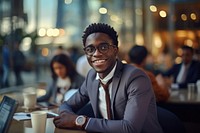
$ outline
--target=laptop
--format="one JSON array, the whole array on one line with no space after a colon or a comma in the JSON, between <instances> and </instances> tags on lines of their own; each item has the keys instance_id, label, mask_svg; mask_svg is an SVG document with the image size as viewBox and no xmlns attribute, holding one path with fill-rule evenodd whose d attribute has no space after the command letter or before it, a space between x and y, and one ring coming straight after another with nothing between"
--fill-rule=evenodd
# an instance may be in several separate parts
<instances>
[{"instance_id":1,"label":"laptop","mask_svg":"<svg viewBox=\"0 0 200 133\"><path fill-rule=\"evenodd\" d=\"M15 100L7 96L4 96L1 102L0 107L0 133L7 133L10 126L11 122L13 118L13 116L17 108L18 104L19 103Z\"/></svg>"}]
</instances>

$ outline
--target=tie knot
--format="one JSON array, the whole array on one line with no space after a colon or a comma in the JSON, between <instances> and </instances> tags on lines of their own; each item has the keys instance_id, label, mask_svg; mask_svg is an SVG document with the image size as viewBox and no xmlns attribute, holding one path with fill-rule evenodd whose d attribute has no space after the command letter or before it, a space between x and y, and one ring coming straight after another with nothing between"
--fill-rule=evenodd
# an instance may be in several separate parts
<instances>
[{"instance_id":1,"label":"tie knot","mask_svg":"<svg viewBox=\"0 0 200 133\"><path fill-rule=\"evenodd\" d=\"M109 84L112 82L112 78L105 84L104 84L100 81L102 80L99 80L101 85L102 85L105 90L108 89Z\"/></svg>"}]
</instances>

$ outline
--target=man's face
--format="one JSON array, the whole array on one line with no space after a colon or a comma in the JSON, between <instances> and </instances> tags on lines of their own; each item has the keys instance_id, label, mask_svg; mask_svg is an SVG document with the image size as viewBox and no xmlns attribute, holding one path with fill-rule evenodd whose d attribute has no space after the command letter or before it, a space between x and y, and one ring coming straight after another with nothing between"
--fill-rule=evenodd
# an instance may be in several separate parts
<instances>
[{"instance_id":1,"label":"man's face","mask_svg":"<svg viewBox=\"0 0 200 133\"><path fill-rule=\"evenodd\" d=\"M192 61L193 55L193 53L189 50L185 50L187 49L183 50L182 57L182 62L187 65L188 64Z\"/></svg>"},{"instance_id":2,"label":"man's face","mask_svg":"<svg viewBox=\"0 0 200 133\"><path fill-rule=\"evenodd\" d=\"M101 78L103 78L109 74L109 73L112 69L115 64L118 51L118 48L116 46L112 46L114 45L112 40L107 34L103 33L93 33L88 36L86 40L85 47L92 46L94 48L95 46L96 51L91 55L87 55L87 58L89 63L97 72ZM97 49L97 46L100 50L100 47L104 45L105 44L109 45L109 46L105 53L102 52ZM102 47L102 51L104 48L106 47Z\"/></svg>"}]
</instances>

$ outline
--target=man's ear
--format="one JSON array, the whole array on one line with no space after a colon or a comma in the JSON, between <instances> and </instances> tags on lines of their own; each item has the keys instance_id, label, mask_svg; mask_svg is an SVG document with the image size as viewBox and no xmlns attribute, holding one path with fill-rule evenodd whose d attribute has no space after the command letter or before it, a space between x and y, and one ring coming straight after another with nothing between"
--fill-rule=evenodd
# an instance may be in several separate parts
<instances>
[{"instance_id":1,"label":"man's ear","mask_svg":"<svg viewBox=\"0 0 200 133\"><path fill-rule=\"evenodd\" d=\"M118 54L119 50L118 46L117 48L116 46L114 49L115 54Z\"/></svg>"}]
</instances>

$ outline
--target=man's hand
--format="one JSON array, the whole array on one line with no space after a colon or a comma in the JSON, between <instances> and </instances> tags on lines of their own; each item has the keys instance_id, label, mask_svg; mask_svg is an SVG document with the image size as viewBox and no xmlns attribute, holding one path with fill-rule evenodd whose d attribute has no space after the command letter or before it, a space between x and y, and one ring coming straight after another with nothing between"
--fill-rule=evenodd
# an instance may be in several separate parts
<instances>
[{"instance_id":1,"label":"man's hand","mask_svg":"<svg viewBox=\"0 0 200 133\"><path fill-rule=\"evenodd\" d=\"M75 129L76 128L75 121L75 120L78 115L72 113L70 112L64 111L62 112L61 112L59 116L55 117L53 121L55 126L58 128L70 128Z\"/></svg>"}]
</instances>

